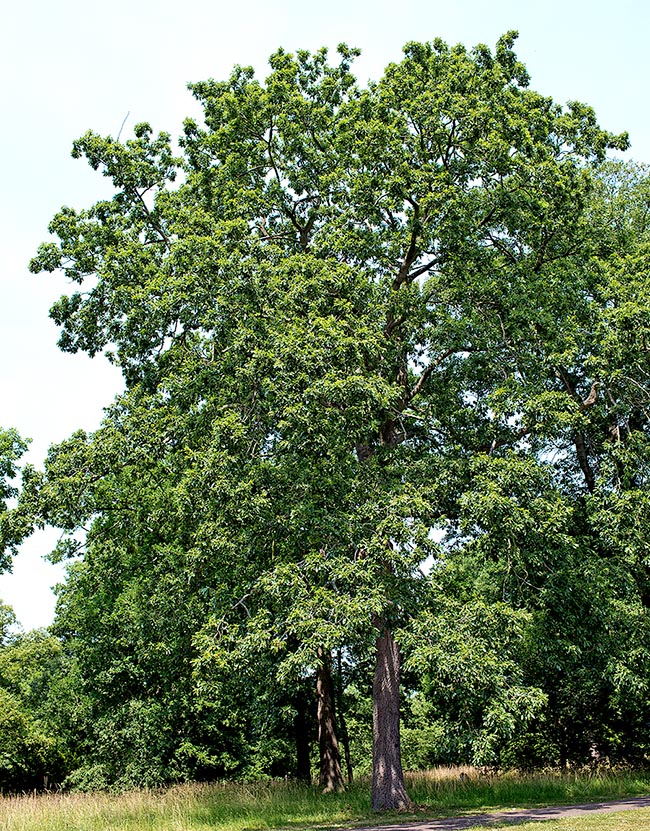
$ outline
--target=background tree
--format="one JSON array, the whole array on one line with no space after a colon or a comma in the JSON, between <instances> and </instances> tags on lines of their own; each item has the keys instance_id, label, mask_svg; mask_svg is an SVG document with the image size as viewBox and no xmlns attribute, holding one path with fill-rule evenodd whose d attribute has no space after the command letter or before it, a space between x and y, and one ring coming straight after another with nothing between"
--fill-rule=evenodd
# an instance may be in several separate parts
<instances>
[{"instance_id":1,"label":"background tree","mask_svg":"<svg viewBox=\"0 0 650 831\"><path fill-rule=\"evenodd\" d=\"M64 673L64 661L60 643L41 629L24 634L18 626L12 610L8 606L0 605L0 788L7 790L49 787L61 781L66 767L66 741L59 716L67 703L59 700L60 687L59 683Z\"/></svg>"},{"instance_id":2,"label":"background tree","mask_svg":"<svg viewBox=\"0 0 650 831\"><path fill-rule=\"evenodd\" d=\"M164 410L152 410L134 395L128 407L125 399L117 402L92 438L80 433L50 451L40 494L42 515L72 535L63 538L54 557L73 557L65 586L59 593L54 631L74 660L76 692L82 704L76 733L77 761L69 781L80 787L155 785L171 781L233 775L251 765L247 745L250 739L242 703L250 694L237 694L234 682L213 688L210 702L196 694L192 664L194 635L209 612L212 599L203 589L211 581L192 541L192 518L184 513L189 496L179 483L185 469L179 461L186 451L176 445ZM74 535L84 527L88 531L82 543ZM221 588L227 592L224 570Z\"/></svg>"},{"instance_id":3,"label":"background tree","mask_svg":"<svg viewBox=\"0 0 650 831\"><path fill-rule=\"evenodd\" d=\"M575 237L583 254L572 258L571 282L562 268L563 288L555 316L538 316L530 327L539 336L534 352L519 342L519 373L494 391L491 405L497 410L507 400L512 424L519 424L526 441L514 455L484 454L473 462L472 488L461 501L461 519L448 560L453 573L469 576L460 595L470 601L473 594L530 613L518 675L545 694L547 703L528 729L501 747L502 760L516 765L575 762L605 758L632 761L642 756L647 745L645 692L648 674L647 585L641 534L646 526L647 354L645 344L648 310L645 215L648 203L647 172L635 166L610 163L596 171L587 201L583 227ZM531 415L538 424L531 430Z\"/></svg>"}]
</instances>

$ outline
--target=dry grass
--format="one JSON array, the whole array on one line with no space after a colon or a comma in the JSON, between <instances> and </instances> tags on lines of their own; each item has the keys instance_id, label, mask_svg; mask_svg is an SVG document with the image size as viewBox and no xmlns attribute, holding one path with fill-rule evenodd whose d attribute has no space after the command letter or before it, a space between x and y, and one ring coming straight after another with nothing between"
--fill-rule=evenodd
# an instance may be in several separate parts
<instances>
[{"instance_id":1,"label":"dry grass","mask_svg":"<svg viewBox=\"0 0 650 831\"><path fill-rule=\"evenodd\" d=\"M0 831L266 831L277 828L310 828L324 823L330 826L376 822L378 818L370 813L368 781L361 780L343 794L322 795L317 789L283 782L189 784L158 791L137 791L121 794L36 794L0 798ZM402 815L403 819L450 815L468 811L487 811L507 807L595 801L629 795L639 795L650 790L650 780L646 774L629 772L592 775L565 774L484 776L472 768L438 768L406 776L409 792L419 808L415 813ZM572 820L574 825L545 823L544 828L568 831L574 827L583 831L636 828L650 828L650 825L625 825L627 815L620 814L614 826L610 817L587 818L597 825ZM648 811L636 812L641 818L646 822Z\"/></svg>"},{"instance_id":2,"label":"dry grass","mask_svg":"<svg viewBox=\"0 0 650 831\"><path fill-rule=\"evenodd\" d=\"M349 811L340 808L313 789L279 783L230 784L195 784L181 785L159 791L135 791L122 794L39 794L5 797L0 802L0 830L5 831L137 831L240 831L257 831L285 825L323 823L332 819L342 821L349 817Z\"/></svg>"}]
</instances>

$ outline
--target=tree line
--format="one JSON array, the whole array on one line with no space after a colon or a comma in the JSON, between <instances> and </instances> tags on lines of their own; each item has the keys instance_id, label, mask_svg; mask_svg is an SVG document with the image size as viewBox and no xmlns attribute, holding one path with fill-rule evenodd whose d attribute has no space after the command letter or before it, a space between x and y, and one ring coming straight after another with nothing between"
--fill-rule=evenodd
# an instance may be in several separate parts
<instances>
[{"instance_id":1,"label":"tree line","mask_svg":"<svg viewBox=\"0 0 650 831\"><path fill-rule=\"evenodd\" d=\"M122 369L125 385L94 434L79 432L50 449L42 470L25 465L19 489L14 486L24 442L14 430L0 433L2 565L33 528L48 523L63 532L52 559L70 561L51 633L15 634L7 622L0 651L0 694L12 702L3 718L10 752L0 763L0 783L12 788L45 773L80 787L131 786L230 776L294 776L311 782L313 760L323 789L340 789L355 770L371 774L374 809L408 805L402 770L446 761L521 767L646 760L649 740L648 523L650 284L648 277L650 185L645 167L606 159L608 149L625 150L629 139L601 130L590 107L573 101L566 108L533 91L510 32L490 49L411 42L379 80L360 88L350 69L358 52L342 44L332 65L326 51L273 54L265 82L238 66L227 81L190 84L204 120L186 119L179 143L141 123L126 142L88 132L72 150L113 182L114 196L83 210L62 207L30 267L32 271L63 271L75 288L51 307L64 351L105 354Z\"/></svg>"}]
</instances>

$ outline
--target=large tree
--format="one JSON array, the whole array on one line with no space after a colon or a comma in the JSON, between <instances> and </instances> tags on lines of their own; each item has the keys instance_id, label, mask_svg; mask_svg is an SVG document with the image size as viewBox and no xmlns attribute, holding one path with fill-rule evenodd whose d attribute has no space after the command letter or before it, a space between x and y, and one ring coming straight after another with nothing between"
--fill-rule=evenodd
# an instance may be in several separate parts
<instances>
[{"instance_id":1,"label":"large tree","mask_svg":"<svg viewBox=\"0 0 650 831\"><path fill-rule=\"evenodd\" d=\"M114 182L116 195L83 211L63 208L49 227L59 240L42 245L31 269L61 270L81 288L52 307L66 351L108 352L123 370L127 385L169 416L160 438L182 458L187 513L200 557L219 557L255 597L253 616L266 615L278 649L316 667L333 648L374 640L373 808L401 807L410 802L403 783L399 736L400 651L393 632L408 624L423 584L420 564L432 552L431 527L458 512L458 500L480 454L503 454L549 428L543 405L548 388L527 382L542 367L547 322L567 317L574 278L585 256L583 213L591 184L585 168L628 140L600 130L590 107L575 103L564 109L528 88L528 75L513 51L514 32L490 49L411 43L380 80L360 90L349 69L356 51L339 46L340 64L329 66L326 52L274 53L269 78L259 83L250 69L237 67L228 81L190 85L203 110L203 123L187 120L176 159L167 134L155 137L145 123L125 143L88 132L73 149ZM226 626L220 612L214 624L215 637ZM579 387L565 393L582 401Z\"/></svg>"}]
</instances>

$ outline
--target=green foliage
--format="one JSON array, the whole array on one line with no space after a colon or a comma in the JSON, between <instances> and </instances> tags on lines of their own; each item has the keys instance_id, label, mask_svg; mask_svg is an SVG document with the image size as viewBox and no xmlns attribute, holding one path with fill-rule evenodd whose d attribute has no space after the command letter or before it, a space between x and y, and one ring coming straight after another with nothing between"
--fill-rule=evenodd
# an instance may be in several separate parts
<instances>
[{"instance_id":1,"label":"green foliage","mask_svg":"<svg viewBox=\"0 0 650 831\"><path fill-rule=\"evenodd\" d=\"M563 759L583 759L591 743L620 759L646 752L647 611L648 305L645 171L603 163L608 148L625 149L628 138L601 130L590 107L574 102L565 109L534 92L508 32L495 49L411 43L380 80L360 90L350 70L356 51L340 45L338 63L330 66L326 51L273 54L265 82L238 66L228 80L192 84L204 121L186 120L177 159L168 136L141 123L126 143L89 132L75 143L73 152L114 182L115 196L84 210L62 209L49 226L57 241L41 245L31 270L61 271L80 288L52 308L63 350L107 354L123 371L127 387L92 436L79 433L50 450L43 475L29 472L17 507L25 528L46 521L65 531L54 557L76 557L60 599L56 631L70 653L80 704L75 747L76 783L154 784L193 776L288 773L293 691L310 680L321 648L347 656L343 695L362 765L368 749L370 651L378 631L398 630L407 661L409 757L418 766L442 758L493 762L528 754L514 745L525 733ZM622 724L635 711L635 736ZM442 544L434 543L433 529L447 531Z\"/></svg>"},{"instance_id":2,"label":"green foliage","mask_svg":"<svg viewBox=\"0 0 650 831\"><path fill-rule=\"evenodd\" d=\"M403 640L409 656L404 665L418 676L422 691L411 701L413 718L408 727L418 734L418 767L427 767L434 761L451 763L465 760L476 765L491 765L497 763L500 748L524 729L528 723L541 713L548 697L528 681L522 664L525 634L530 625L529 615L522 611L515 611L503 603L488 603L479 599L462 603L444 598L440 603L420 616Z\"/></svg>"},{"instance_id":3,"label":"green foliage","mask_svg":"<svg viewBox=\"0 0 650 831\"><path fill-rule=\"evenodd\" d=\"M56 715L57 701L57 681L62 671L61 643L44 632L38 630L27 634L14 633L4 637L0 645L0 789L12 790L44 786L46 775L51 783L61 778L65 763L64 738L59 731ZM11 625L15 620L11 613L4 616ZM1 607L9 611L9 607Z\"/></svg>"},{"instance_id":4,"label":"green foliage","mask_svg":"<svg viewBox=\"0 0 650 831\"><path fill-rule=\"evenodd\" d=\"M2 748L2 755L0 759L0 781L5 789L21 785L27 775L31 777L34 768L41 767L42 761L40 757L41 743L34 733L33 728L19 701L4 689L0 689L0 713L0 740Z\"/></svg>"},{"instance_id":5,"label":"green foliage","mask_svg":"<svg viewBox=\"0 0 650 831\"><path fill-rule=\"evenodd\" d=\"M17 495L17 491L11 484L11 480L16 476L17 472L16 462L23 454L26 450L28 445L27 441L23 440L14 429L0 431L0 477L2 477L0 484L0 497L3 501Z\"/></svg>"},{"instance_id":6,"label":"green foliage","mask_svg":"<svg viewBox=\"0 0 650 831\"><path fill-rule=\"evenodd\" d=\"M10 555L15 553L20 542L31 533L33 527L32 514L28 507L30 501L27 495L31 490L31 481L35 475L33 469L28 466L23 472L23 488L25 495L22 500L22 504L13 508L8 506L7 501L15 500L20 490L15 486L15 480L19 472L18 461L28 448L29 440L23 440L15 429L0 429L0 571L10 569Z\"/></svg>"},{"instance_id":7,"label":"green foliage","mask_svg":"<svg viewBox=\"0 0 650 831\"><path fill-rule=\"evenodd\" d=\"M11 640L14 629L18 623L12 608L10 606L0 603L0 646L3 646Z\"/></svg>"}]
</instances>

